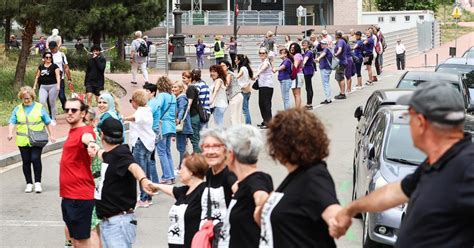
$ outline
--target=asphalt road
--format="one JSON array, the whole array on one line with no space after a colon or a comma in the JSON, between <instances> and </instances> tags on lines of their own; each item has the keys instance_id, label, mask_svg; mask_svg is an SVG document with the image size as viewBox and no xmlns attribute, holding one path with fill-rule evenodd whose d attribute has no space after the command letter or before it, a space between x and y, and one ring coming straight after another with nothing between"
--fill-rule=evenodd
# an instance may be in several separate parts
<instances>
[{"instance_id":1,"label":"asphalt road","mask_svg":"<svg viewBox=\"0 0 474 248\"><path fill-rule=\"evenodd\" d=\"M24 193L25 182L21 167L16 165L0 169L0 247L61 247L64 243L64 225L61 214L59 191L59 163L61 150L43 155L43 193L39 194L32 193L28 194ZM402 73L396 72L384 72L376 84L350 94L346 100L334 101L331 105L319 106L313 110L326 126L331 143L330 155L327 161L331 173L336 184L338 198L343 206L351 200L352 182L352 162L354 146L354 132L356 125L356 121L353 116L354 109L359 105L363 105L372 92L377 89L392 88ZM174 200L161 194L154 198L154 205L147 209L137 209L138 225L138 233L135 247L167 247L167 239L166 235L168 222L167 213ZM273 160L264 151L258 164L261 170L271 174L276 188L286 175L287 171ZM354 220L353 225L345 236L337 241L338 246L346 248L361 247L362 226L360 221ZM255 124L261 122L257 99L257 92L254 92L251 98L251 115ZM313 87L315 91L315 103L322 101L323 97L319 72L313 78ZM275 93L273 97L273 112L284 109L279 88L275 88ZM339 92L332 73L331 78L333 96ZM177 152L173 149L173 158L177 158ZM304 88L302 99L306 99Z\"/></svg>"}]
</instances>

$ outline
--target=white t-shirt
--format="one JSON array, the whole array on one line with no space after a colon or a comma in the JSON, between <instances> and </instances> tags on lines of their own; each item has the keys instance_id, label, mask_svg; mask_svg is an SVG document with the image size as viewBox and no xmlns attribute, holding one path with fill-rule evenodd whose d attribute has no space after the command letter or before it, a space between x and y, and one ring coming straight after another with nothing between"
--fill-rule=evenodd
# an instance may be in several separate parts
<instances>
[{"instance_id":1,"label":"white t-shirt","mask_svg":"<svg viewBox=\"0 0 474 248\"><path fill-rule=\"evenodd\" d=\"M404 45L400 43L401 44L397 44L395 50L396 50L396 54L403 54L406 50L406 49Z\"/></svg>"},{"instance_id":2,"label":"white t-shirt","mask_svg":"<svg viewBox=\"0 0 474 248\"><path fill-rule=\"evenodd\" d=\"M214 98L216 99L213 105L210 106L212 107L219 107L224 108L228 106L227 98L224 84L222 82L219 89L218 89L216 93L214 93L214 91L215 81L214 81L209 85L211 94L215 94L215 96L213 96L213 100Z\"/></svg>"},{"instance_id":3,"label":"white t-shirt","mask_svg":"<svg viewBox=\"0 0 474 248\"><path fill-rule=\"evenodd\" d=\"M267 59L263 61L259 68L259 70L265 66L266 64L268 65L266 69L261 72L260 73L258 77L258 83L259 87L266 87L273 88L273 75L272 66L268 59Z\"/></svg>"},{"instance_id":4,"label":"white t-shirt","mask_svg":"<svg viewBox=\"0 0 474 248\"><path fill-rule=\"evenodd\" d=\"M59 51L55 53L53 53L53 63L55 63L59 68L62 73L62 75L61 79L64 79L64 69L63 65L65 64L66 66L68 63L67 59L65 54Z\"/></svg>"},{"instance_id":5,"label":"white t-shirt","mask_svg":"<svg viewBox=\"0 0 474 248\"><path fill-rule=\"evenodd\" d=\"M238 83L241 88L241 89L245 89L251 83L248 70L245 66L240 69L242 72L242 76L238 79Z\"/></svg>"},{"instance_id":6,"label":"white t-shirt","mask_svg":"<svg viewBox=\"0 0 474 248\"><path fill-rule=\"evenodd\" d=\"M146 57L140 57L137 51L140 46L141 43L146 43L142 38L138 38L134 40L133 40L131 44L133 51L135 51L134 60L138 63L142 63L146 61Z\"/></svg>"},{"instance_id":7,"label":"white t-shirt","mask_svg":"<svg viewBox=\"0 0 474 248\"><path fill-rule=\"evenodd\" d=\"M155 147L155 134L153 131L153 116L150 108L146 106L147 107L138 107L134 114L135 121L130 123L130 139L129 141L132 148L136 143L139 137L149 152L153 151Z\"/></svg>"}]
</instances>

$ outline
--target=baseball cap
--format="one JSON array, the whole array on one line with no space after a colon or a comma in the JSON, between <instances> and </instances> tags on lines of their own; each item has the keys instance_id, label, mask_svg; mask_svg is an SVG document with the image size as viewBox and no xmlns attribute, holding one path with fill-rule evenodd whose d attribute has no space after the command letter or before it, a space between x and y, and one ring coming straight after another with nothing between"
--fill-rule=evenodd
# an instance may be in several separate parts
<instances>
[{"instance_id":1,"label":"baseball cap","mask_svg":"<svg viewBox=\"0 0 474 248\"><path fill-rule=\"evenodd\" d=\"M359 36L362 36L362 32L361 31L357 31L355 34Z\"/></svg>"},{"instance_id":2,"label":"baseball cap","mask_svg":"<svg viewBox=\"0 0 474 248\"><path fill-rule=\"evenodd\" d=\"M455 125L463 123L465 119L465 110L463 100L459 92L448 83L425 82L427 83L420 84L413 94L401 96L401 97L397 99L397 104L410 106L417 112L425 116L428 120L444 124L448 124Z\"/></svg>"},{"instance_id":3,"label":"baseball cap","mask_svg":"<svg viewBox=\"0 0 474 248\"><path fill-rule=\"evenodd\" d=\"M53 49L57 47L58 46L56 41L50 41L48 44L50 49Z\"/></svg>"},{"instance_id":4,"label":"baseball cap","mask_svg":"<svg viewBox=\"0 0 474 248\"><path fill-rule=\"evenodd\" d=\"M123 127L122 123L118 120L112 117L107 117L109 118L105 119L99 127L104 134L106 136L112 138L122 138L123 136Z\"/></svg>"},{"instance_id":5,"label":"baseball cap","mask_svg":"<svg viewBox=\"0 0 474 248\"><path fill-rule=\"evenodd\" d=\"M322 44L327 45L328 43L329 42L325 39L323 39L319 42Z\"/></svg>"}]
</instances>

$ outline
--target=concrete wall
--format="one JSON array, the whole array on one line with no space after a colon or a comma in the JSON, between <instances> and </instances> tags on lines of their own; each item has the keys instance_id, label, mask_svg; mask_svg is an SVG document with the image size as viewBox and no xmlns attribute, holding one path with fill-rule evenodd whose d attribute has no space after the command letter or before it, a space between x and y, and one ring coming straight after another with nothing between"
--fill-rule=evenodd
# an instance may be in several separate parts
<instances>
[{"instance_id":1,"label":"concrete wall","mask_svg":"<svg viewBox=\"0 0 474 248\"><path fill-rule=\"evenodd\" d=\"M383 32L392 32L400 30L412 28L416 27L418 22L429 21L434 21L435 19L433 11L424 10L422 11L391 11L369 12L362 12L362 20L361 24L376 24L380 26ZM406 21L406 17L410 19ZM391 20L395 17L395 21Z\"/></svg>"},{"instance_id":2,"label":"concrete wall","mask_svg":"<svg viewBox=\"0 0 474 248\"><path fill-rule=\"evenodd\" d=\"M354 25L358 24L358 13L362 11L362 2L357 0L334 0L334 25L347 25L354 24Z\"/></svg>"}]
</instances>

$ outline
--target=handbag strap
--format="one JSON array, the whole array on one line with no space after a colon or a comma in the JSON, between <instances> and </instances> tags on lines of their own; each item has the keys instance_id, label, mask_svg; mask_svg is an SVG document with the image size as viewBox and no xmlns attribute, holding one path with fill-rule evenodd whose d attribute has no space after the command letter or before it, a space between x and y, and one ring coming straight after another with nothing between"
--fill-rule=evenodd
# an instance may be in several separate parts
<instances>
[{"instance_id":1,"label":"handbag strap","mask_svg":"<svg viewBox=\"0 0 474 248\"><path fill-rule=\"evenodd\" d=\"M213 220L212 215L212 208L211 203L212 205L210 190L211 185L211 181L210 177L205 179L208 179L208 187L207 208L207 213L206 215L208 220ZM212 167L211 169L211 174L212 172Z\"/></svg>"},{"instance_id":2,"label":"handbag strap","mask_svg":"<svg viewBox=\"0 0 474 248\"><path fill-rule=\"evenodd\" d=\"M160 121L166 113L167 113L173 103L172 100L172 98L168 106L161 116L160 117Z\"/></svg>"}]
</instances>

